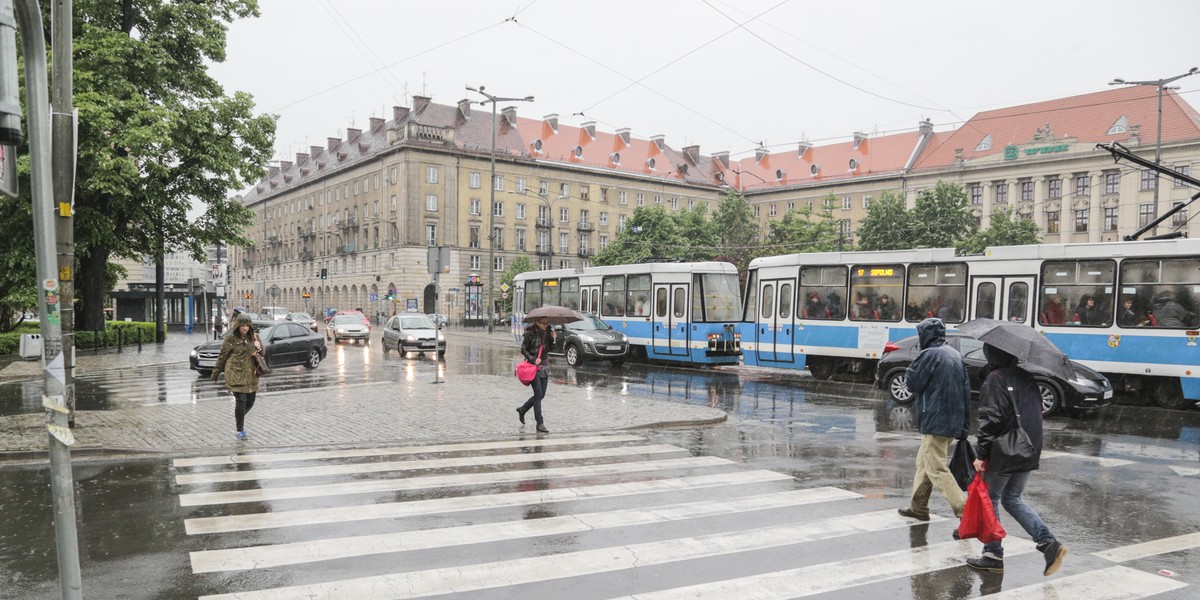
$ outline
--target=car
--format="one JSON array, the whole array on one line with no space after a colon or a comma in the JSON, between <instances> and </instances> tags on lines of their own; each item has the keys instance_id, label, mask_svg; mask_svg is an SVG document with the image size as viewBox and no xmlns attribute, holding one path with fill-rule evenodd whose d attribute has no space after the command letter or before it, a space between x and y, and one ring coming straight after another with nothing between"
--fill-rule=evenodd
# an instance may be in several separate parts
<instances>
[{"instance_id":1,"label":"car","mask_svg":"<svg viewBox=\"0 0 1200 600\"><path fill-rule=\"evenodd\" d=\"M385 357L390 351L395 350L403 355L411 351L423 353L436 351L439 356L444 356L446 351L446 341L445 334L439 331L432 320L428 316L418 313L403 313L392 316L384 326L381 342Z\"/></svg>"},{"instance_id":2,"label":"car","mask_svg":"<svg viewBox=\"0 0 1200 600\"><path fill-rule=\"evenodd\" d=\"M1042 412L1045 417L1064 409L1072 414L1104 407L1112 403L1114 394L1113 386L1105 376L1082 364L1070 361L1075 376L1068 382L1047 369L1036 364L1020 364L1034 376L1042 397ZM915 398L905 385L905 370L919 353L918 335L885 344L884 357L878 363L875 383L880 388L886 390L892 400L900 404L910 404ZM966 364L972 388L972 398L976 400L984 377L984 368L987 362L983 354L983 343L964 333L947 332L947 343L960 351Z\"/></svg>"},{"instance_id":3,"label":"car","mask_svg":"<svg viewBox=\"0 0 1200 600\"><path fill-rule=\"evenodd\" d=\"M309 369L315 369L327 355L327 348L323 338L302 325L286 322L256 320L251 324L262 342L268 365L271 369L298 365L302 365ZM219 355L224 338L199 345L192 349L189 359L191 369L197 371L201 377L210 377ZM232 335L232 330L228 330L224 336Z\"/></svg>"},{"instance_id":4,"label":"car","mask_svg":"<svg viewBox=\"0 0 1200 600\"><path fill-rule=\"evenodd\" d=\"M307 313L299 312L293 312L286 315L286 320L292 322L297 323L310 329L315 332L318 331L318 326L316 320Z\"/></svg>"},{"instance_id":5,"label":"car","mask_svg":"<svg viewBox=\"0 0 1200 600\"><path fill-rule=\"evenodd\" d=\"M625 359L629 351L628 339L624 334L615 330L596 315L576 312L580 320L562 325L553 326L557 334L551 353L563 355L570 366L576 366L587 360L608 360L614 366L620 365Z\"/></svg>"},{"instance_id":6,"label":"car","mask_svg":"<svg viewBox=\"0 0 1200 600\"><path fill-rule=\"evenodd\" d=\"M290 311L286 307L272 306L263 306L259 314L265 319L278 321L285 320Z\"/></svg>"},{"instance_id":7,"label":"car","mask_svg":"<svg viewBox=\"0 0 1200 600\"><path fill-rule=\"evenodd\" d=\"M437 325L438 328L445 328L448 323L448 319L446 315L439 313L434 314L427 314L426 316Z\"/></svg>"},{"instance_id":8,"label":"car","mask_svg":"<svg viewBox=\"0 0 1200 600\"><path fill-rule=\"evenodd\" d=\"M332 339L336 345L345 340L355 341L365 344L369 339L371 331L369 323L364 321L361 314L344 314L334 316L327 325L326 332L327 339Z\"/></svg>"}]
</instances>

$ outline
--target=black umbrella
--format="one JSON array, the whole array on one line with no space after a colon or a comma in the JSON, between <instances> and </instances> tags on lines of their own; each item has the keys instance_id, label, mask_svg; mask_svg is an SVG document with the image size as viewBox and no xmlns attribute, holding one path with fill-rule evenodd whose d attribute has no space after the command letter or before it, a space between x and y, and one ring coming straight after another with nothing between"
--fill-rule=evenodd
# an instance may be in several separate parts
<instances>
[{"instance_id":1,"label":"black umbrella","mask_svg":"<svg viewBox=\"0 0 1200 600\"><path fill-rule=\"evenodd\" d=\"M528 322L543 318L547 319L551 325L563 324L583 320L583 318L575 311L571 309L559 306L542 306L531 311L525 315L524 320Z\"/></svg>"},{"instance_id":2,"label":"black umbrella","mask_svg":"<svg viewBox=\"0 0 1200 600\"><path fill-rule=\"evenodd\" d=\"M1014 322L982 318L964 323L957 327L960 331L1015 356L1023 362L1043 366L1062 378L1069 381L1075 376L1067 356L1043 335L1028 325Z\"/></svg>"}]
</instances>

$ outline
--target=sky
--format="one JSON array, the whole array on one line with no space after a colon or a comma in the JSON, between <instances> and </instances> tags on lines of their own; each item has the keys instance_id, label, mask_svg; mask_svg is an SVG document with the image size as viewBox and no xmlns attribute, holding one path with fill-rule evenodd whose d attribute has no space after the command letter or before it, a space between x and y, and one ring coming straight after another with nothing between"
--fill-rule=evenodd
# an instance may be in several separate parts
<instances>
[{"instance_id":1,"label":"sky","mask_svg":"<svg viewBox=\"0 0 1200 600\"><path fill-rule=\"evenodd\" d=\"M371 116L391 118L391 106L411 106L412 95L425 95L444 105L482 97L465 89L468 84L500 97L535 97L534 102L514 102L520 116L538 118L554 113L570 126L593 120L603 132L629 126L635 138L663 134L671 148L699 144L703 154L726 150L739 159L761 145L780 152L806 140L818 144L845 141L856 131L872 134L913 130L927 117L943 132L980 111L1103 90L1112 79L1153 80L1181 74L1200 63L1194 28L1200 20L1200 1L1166 0L1136 3L1100 0L974 2L869 0L825 2L798 0L442 0L421 2L372 0L259 0L261 16L232 23L228 35L227 60L210 68L227 93L243 91L254 95L258 111L279 115L275 160L286 160L329 137L344 137L346 128L365 128ZM1200 108L1200 74L1178 81L1182 98Z\"/></svg>"}]
</instances>

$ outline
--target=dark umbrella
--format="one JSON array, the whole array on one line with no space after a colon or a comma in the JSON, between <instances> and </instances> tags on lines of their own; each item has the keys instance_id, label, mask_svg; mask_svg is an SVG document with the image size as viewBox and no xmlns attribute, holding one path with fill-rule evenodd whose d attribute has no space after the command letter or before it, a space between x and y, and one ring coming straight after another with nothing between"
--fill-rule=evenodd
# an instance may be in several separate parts
<instances>
[{"instance_id":1,"label":"dark umbrella","mask_svg":"<svg viewBox=\"0 0 1200 600\"><path fill-rule=\"evenodd\" d=\"M1015 356L1023 362L1039 365L1048 369L1061 378L1069 381L1075 376L1067 356L1043 335L1028 325L1014 322L982 318L964 323L957 327L960 331Z\"/></svg>"},{"instance_id":2,"label":"dark umbrella","mask_svg":"<svg viewBox=\"0 0 1200 600\"><path fill-rule=\"evenodd\" d=\"M551 325L563 324L583 320L576 311L560 306L544 306L535 309L526 314L524 318L527 321L531 321L541 318L546 318Z\"/></svg>"}]
</instances>

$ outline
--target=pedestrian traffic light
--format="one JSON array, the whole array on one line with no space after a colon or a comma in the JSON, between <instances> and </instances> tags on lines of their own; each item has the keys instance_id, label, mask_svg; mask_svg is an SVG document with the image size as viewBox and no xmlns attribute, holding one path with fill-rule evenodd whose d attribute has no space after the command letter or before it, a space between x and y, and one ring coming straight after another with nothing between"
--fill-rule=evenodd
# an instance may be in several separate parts
<instances>
[{"instance_id":1,"label":"pedestrian traffic light","mask_svg":"<svg viewBox=\"0 0 1200 600\"><path fill-rule=\"evenodd\" d=\"M320 279L325 280L326 280L328 275L327 270L327 268L321 268L320 273Z\"/></svg>"}]
</instances>

